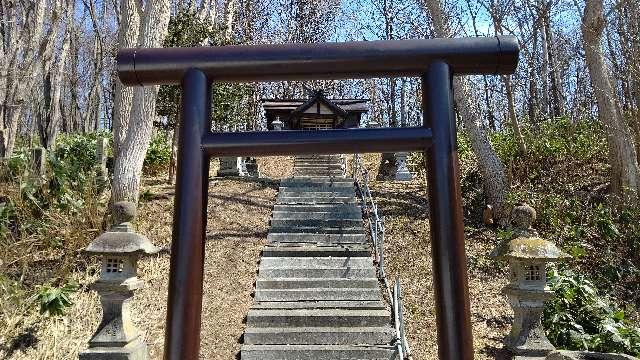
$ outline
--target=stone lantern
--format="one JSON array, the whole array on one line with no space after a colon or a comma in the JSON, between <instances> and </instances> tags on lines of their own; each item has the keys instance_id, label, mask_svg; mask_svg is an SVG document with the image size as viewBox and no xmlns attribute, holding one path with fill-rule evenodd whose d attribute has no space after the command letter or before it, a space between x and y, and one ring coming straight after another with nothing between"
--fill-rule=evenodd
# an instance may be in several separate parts
<instances>
[{"instance_id":1,"label":"stone lantern","mask_svg":"<svg viewBox=\"0 0 640 360\"><path fill-rule=\"evenodd\" d=\"M547 264L571 257L559 249L551 242L540 238L537 233L531 226L536 216L535 210L529 206L525 204L516 206L512 211L511 220L514 227L515 238L501 244L493 251L492 256L501 259L507 260L509 265L510 282L503 290L514 312L514 320L510 334L504 340L505 346L513 353L520 356L540 357L544 356L555 349L546 337L542 323L542 315L544 307L544 302L552 297L553 293L547 285L546 280Z\"/></svg>"},{"instance_id":2,"label":"stone lantern","mask_svg":"<svg viewBox=\"0 0 640 360\"><path fill-rule=\"evenodd\" d=\"M148 355L146 344L139 338L139 334L131 319L130 304L134 291L143 287L143 281L137 277L137 263L141 255L158 253L159 249L152 244L147 238L134 232L131 223L135 217L136 211L135 204L128 202L118 202L113 206L115 224L111 229L97 238L84 250L87 254L102 256L102 265L99 279L91 287L99 293L103 314L101 323L89 342L89 348L81 353L79 358L83 360L123 359L134 360L147 359Z\"/></svg>"},{"instance_id":3,"label":"stone lantern","mask_svg":"<svg viewBox=\"0 0 640 360\"><path fill-rule=\"evenodd\" d=\"M279 131L283 130L283 127L284 125L282 121L280 121L279 115L272 123L273 130L275 131Z\"/></svg>"}]
</instances>

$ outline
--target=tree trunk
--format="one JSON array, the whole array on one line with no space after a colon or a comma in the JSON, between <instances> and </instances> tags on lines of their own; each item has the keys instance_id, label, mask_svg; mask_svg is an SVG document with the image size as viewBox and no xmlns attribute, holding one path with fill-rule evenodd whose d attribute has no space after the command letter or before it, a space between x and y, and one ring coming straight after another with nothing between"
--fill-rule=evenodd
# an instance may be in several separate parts
<instances>
[{"instance_id":1,"label":"tree trunk","mask_svg":"<svg viewBox=\"0 0 640 360\"><path fill-rule=\"evenodd\" d=\"M483 180L483 185L487 204L491 205L494 210L494 217L502 226L508 218L510 212L504 207L509 186L502 161L500 160L492 146L483 128L479 109L479 105L476 98L471 96L466 83L460 78L454 78L454 99L466 132L470 139L471 145L478 162L479 170Z\"/></svg>"},{"instance_id":2,"label":"tree trunk","mask_svg":"<svg viewBox=\"0 0 640 360\"><path fill-rule=\"evenodd\" d=\"M126 87L116 78L115 83L113 117L112 123L113 141L113 150L114 158L119 158L120 149L125 140L127 128L130 116L133 97L133 87ZM119 48L129 48L136 47L140 25L140 9L136 0L121 0L120 5L120 26L118 34L118 44Z\"/></svg>"},{"instance_id":3,"label":"tree trunk","mask_svg":"<svg viewBox=\"0 0 640 360\"><path fill-rule=\"evenodd\" d=\"M632 204L637 201L640 182L640 173L635 149L631 137L630 129L625 122L619 106L608 68L601 47L603 30L605 26L605 20L603 16L603 0L586 0L582 23L582 32L585 57L598 107L598 116L603 125L605 131L611 166L611 192L619 196L623 204Z\"/></svg>"},{"instance_id":4,"label":"tree trunk","mask_svg":"<svg viewBox=\"0 0 640 360\"><path fill-rule=\"evenodd\" d=\"M112 203L123 200L137 202L144 159L151 139L153 119L156 115L155 104L158 86L135 87L130 114L130 118L126 128L120 128L121 136L118 140L119 151L115 160L111 199ZM170 2L166 0L151 0L146 3L146 7L138 41L141 47L159 47L167 32L170 13Z\"/></svg>"},{"instance_id":5,"label":"tree trunk","mask_svg":"<svg viewBox=\"0 0 640 360\"><path fill-rule=\"evenodd\" d=\"M525 155L527 151L526 145L518 122L517 117L515 110L513 94L513 89L511 83L510 75L502 76L503 83L504 82L507 100L508 114L511 124L513 128L515 138L521 155Z\"/></svg>"},{"instance_id":6,"label":"tree trunk","mask_svg":"<svg viewBox=\"0 0 640 360\"><path fill-rule=\"evenodd\" d=\"M550 9L551 4L547 3L547 8L545 12L544 30L547 47L549 70L550 83L553 107L553 115L556 117L562 116L564 112L563 99L560 80L558 75L558 71L556 61L555 51L553 47L553 40L550 22Z\"/></svg>"},{"instance_id":7,"label":"tree trunk","mask_svg":"<svg viewBox=\"0 0 640 360\"><path fill-rule=\"evenodd\" d=\"M503 164L497 155L487 137L482 122L480 107L477 100L468 89L466 83L460 78L456 77L453 84L454 98L462 122L471 142L472 148L477 158L479 169L482 177L487 203L494 208L494 218L502 225L508 217L508 212L504 205L509 187ZM425 0L424 4L429 11L436 35L440 37L451 37L450 25L444 22L443 9L440 0Z\"/></svg>"},{"instance_id":8,"label":"tree trunk","mask_svg":"<svg viewBox=\"0 0 640 360\"><path fill-rule=\"evenodd\" d=\"M55 145L55 141L62 122L62 116L60 100L65 74L65 64L70 45L70 34L67 28L67 31L60 54L53 67L50 73L51 89L51 94L49 112L44 116L47 120L46 127L46 134L45 141L43 144L48 150L52 150Z\"/></svg>"}]
</instances>

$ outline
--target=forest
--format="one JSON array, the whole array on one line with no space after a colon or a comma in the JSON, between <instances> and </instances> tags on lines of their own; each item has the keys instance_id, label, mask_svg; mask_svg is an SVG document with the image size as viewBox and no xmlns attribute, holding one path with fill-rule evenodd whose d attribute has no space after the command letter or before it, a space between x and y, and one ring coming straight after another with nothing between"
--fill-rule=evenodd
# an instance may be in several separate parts
<instances>
[{"instance_id":1,"label":"forest","mask_svg":"<svg viewBox=\"0 0 640 360\"><path fill-rule=\"evenodd\" d=\"M140 205L138 231L167 245L171 234L153 232L153 216L171 211L172 194L165 193L175 182L180 96L179 86L125 87L117 78L115 55L122 48L217 46L474 37L507 35L516 37L521 51L514 75L454 77L453 84L466 238L473 248L468 258L471 279L505 278L506 262L490 260L490 247L515 236L509 221L513 206L526 202L537 211L536 231L572 257L567 263L555 265L546 275L556 298L546 304L543 321L547 336L556 348L640 355L640 141L640 1L631 0L141 0L0 0L0 313L0 353L8 358L74 358L90 338L90 326L66 345L43 340L50 331L76 327L68 314L78 304L99 300L83 297L99 271L96 260L82 255L81 250L113 224L109 206L125 200ZM367 99L369 107L360 127L407 127L423 125L420 78L387 78L247 83L216 83L213 89L213 131L231 132L268 130L262 99L305 99L315 89L334 99ZM411 270L401 264L413 250L401 249L394 242L419 221L407 212L390 221L390 271L411 277ZM391 190L408 191L396 184L379 180L371 186L383 206L392 202ZM410 153L408 161L416 183L423 187L426 170L422 153ZM419 358L435 358L422 334L409 332ZM259 163L277 179L285 177L283 165L268 159ZM505 333L504 318L496 318L487 344L499 343L496 333ZM105 138L106 174L95 172L101 165L94 155ZM421 310L408 307L408 330L418 329ZM365 159L371 170L381 170L389 154ZM483 356L498 358L497 353L481 348ZM232 192L249 185L229 184ZM213 352L206 358L230 358ZM408 246L421 247L420 243L407 240ZM421 228L409 237L429 232Z\"/></svg>"}]
</instances>

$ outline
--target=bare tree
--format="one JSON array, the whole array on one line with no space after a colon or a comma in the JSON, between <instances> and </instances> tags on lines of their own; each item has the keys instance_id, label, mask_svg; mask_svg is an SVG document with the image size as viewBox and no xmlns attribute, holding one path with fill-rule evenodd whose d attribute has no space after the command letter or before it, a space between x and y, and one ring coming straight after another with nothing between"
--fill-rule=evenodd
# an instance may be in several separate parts
<instances>
[{"instance_id":1,"label":"bare tree","mask_svg":"<svg viewBox=\"0 0 640 360\"><path fill-rule=\"evenodd\" d=\"M468 84L463 78L455 77L453 86L455 103L466 131L470 139L473 150L477 158L479 169L482 176L487 203L493 207L495 219L501 220L506 218L508 212L504 208L507 192L509 188L503 165L488 139L482 124L481 113L478 101L471 93ZM430 14L435 33L438 37L450 37L452 34L450 26L445 18L442 3L438 0L424 0L424 5Z\"/></svg>"},{"instance_id":2,"label":"bare tree","mask_svg":"<svg viewBox=\"0 0 640 360\"><path fill-rule=\"evenodd\" d=\"M128 90L118 83L116 91L119 102L116 102L117 114L114 120L114 145L115 159L111 198L112 202L125 200L137 202L144 158L152 135L153 119L155 115L155 103L158 87L154 86L134 88L131 95ZM139 15L143 10L136 1L122 0L120 37L122 46L131 46L133 35L137 34L137 43L142 47L158 47L166 35L170 12L170 0L150 0L146 2L141 23Z\"/></svg>"},{"instance_id":3,"label":"bare tree","mask_svg":"<svg viewBox=\"0 0 640 360\"><path fill-rule=\"evenodd\" d=\"M640 173L636 153L629 128L625 121L611 80L611 76L601 47L603 31L605 26L605 20L603 14L603 0L586 0L582 20L582 30L585 59L589 72L598 107L598 116L604 127L608 148L611 167L611 192L620 195L624 203L635 203L638 199L638 192L640 188Z\"/></svg>"},{"instance_id":4,"label":"bare tree","mask_svg":"<svg viewBox=\"0 0 640 360\"><path fill-rule=\"evenodd\" d=\"M502 75L501 78L503 82L507 100L508 117L512 126L520 154L526 154L527 151L525 142L521 132L516 113L515 108L512 83L511 85L511 75ZM496 35L503 35L503 20L506 15L507 8L506 4L499 0L491 0L488 9L492 18Z\"/></svg>"}]
</instances>

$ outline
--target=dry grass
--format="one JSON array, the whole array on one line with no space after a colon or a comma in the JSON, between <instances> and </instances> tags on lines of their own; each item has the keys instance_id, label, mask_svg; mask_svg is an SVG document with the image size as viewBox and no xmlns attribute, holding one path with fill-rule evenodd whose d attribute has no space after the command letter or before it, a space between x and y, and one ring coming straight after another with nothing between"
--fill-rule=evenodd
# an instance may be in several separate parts
<instances>
[{"instance_id":1,"label":"dry grass","mask_svg":"<svg viewBox=\"0 0 640 360\"><path fill-rule=\"evenodd\" d=\"M260 251L266 236L270 215L276 192L273 183L217 179L210 181L208 229L205 264L204 295L202 320L201 359L233 359L239 350L238 340L244 330L243 319L252 301L251 295ZM97 293L87 290L87 285L96 279L88 274L96 272L94 265L88 271L74 274L84 289L73 296L74 305L68 308L64 317L44 318L33 309L26 312L21 320L24 330L21 335L0 347L0 357L11 359L74 359L83 348L99 323L100 311ZM139 275L146 283L145 289L137 292L134 300L133 317L147 342L152 359L161 359L163 350L169 263L169 255L166 252L140 260ZM141 203L137 222L138 230L158 246L168 247L170 243L173 201L173 188L164 184L162 179L148 179L145 189L151 194L149 201ZM292 166L292 158L259 158L261 172L275 178L288 177ZM211 169L213 175L218 165L214 162Z\"/></svg>"},{"instance_id":2,"label":"dry grass","mask_svg":"<svg viewBox=\"0 0 640 360\"><path fill-rule=\"evenodd\" d=\"M273 184L214 178L210 184L208 230L206 250L201 350L201 359L233 359L240 347L238 340L244 330L243 319L252 301L251 296L259 254L265 239L270 215L276 192ZM385 246L388 277L392 279L399 275L402 283L408 335L415 359L437 359L437 351L428 221L424 219L428 209L424 181L418 179L408 183L372 181L372 190L382 214L386 217L387 237ZM506 275L486 257L495 242L488 233L470 230L466 233L474 340L477 359L504 358L498 349L511 321L509 308L500 290L506 282ZM85 290L74 295L74 304L63 318L44 319L31 312L23 323L33 325L20 339L26 345L24 349L13 352L9 359L73 359L82 350L99 320L98 298L94 292ZM134 300L134 317L148 344L152 359L161 359L163 349L169 262L169 255L165 253L141 260L140 273L147 287L137 293ZM141 204L138 225L138 230L159 246L169 247L174 190L160 181L149 181L146 187L152 195L150 200ZM259 162L262 175L271 179L291 176L292 158L261 158ZM93 281L90 268L86 273L75 273L78 280L85 285ZM376 170L378 155L366 155L365 160L369 169ZM214 162L211 170L214 175L217 167Z\"/></svg>"},{"instance_id":3,"label":"dry grass","mask_svg":"<svg viewBox=\"0 0 640 360\"><path fill-rule=\"evenodd\" d=\"M385 247L386 270L388 278L392 280L399 276L403 292L406 323L409 341L414 359L437 359L437 340L436 335L431 250L429 232L427 191L424 179L417 177L412 182L376 182L375 177L380 155L365 155L364 162L371 171L371 189L381 215L385 217L386 232ZM474 231L468 228L467 233L466 250L469 267L469 286L471 302L471 311L476 359L506 359L506 354L501 351L501 341L508 331L511 320L511 312L505 298L500 291L506 283L506 275L487 257L496 242L486 233Z\"/></svg>"}]
</instances>

